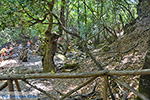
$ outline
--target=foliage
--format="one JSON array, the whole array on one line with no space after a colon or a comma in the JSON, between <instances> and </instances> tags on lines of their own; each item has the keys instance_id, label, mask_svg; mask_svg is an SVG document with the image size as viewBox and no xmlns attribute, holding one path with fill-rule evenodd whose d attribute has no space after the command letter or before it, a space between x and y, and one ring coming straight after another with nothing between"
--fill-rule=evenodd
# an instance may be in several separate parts
<instances>
[{"instance_id":1,"label":"foliage","mask_svg":"<svg viewBox=\"0 0 150 100\"><path fill-rule=\"evenodd\" d=\"M68 7L65 13L67 14L68 13L69 14L68 19L68 21L66 21L66 26L67 24L68 28L76 31L79 31L81 36L86 39L85 35L91 36L92 35L96 34L99 30L99 29L103 28L103 24L104 24L114 30L119 31L122 27L119 15L121 15L124 23L124 25L128 23L137 17L136 12L136 6L138 2L135 0L95 0L97 1L89 0L84 2L83 0L82 1L76 0L72 0L68 1L65 2L68 2L64 6ZM43 22L40 22L44 17L44 16L47 12L48 7L47 4L47 0L41 1L43 0L1 0L0 3L0 15L1 13L0 20L0 30L4 30L7 26L7 28L16 27L23 27L26 29L24 30L29 29L29 36L33 37L36 35L40 35L40 37L48 25L48 21L47 17ZM53 11L58 15L60 14L58 13L61 9L62 4L61 0L56 0L55 2L55 6ZM54 31L58 31L58 29L57 25L55 25L56 27L52 30ZM55 20L54 18L54 22L58 22ZM78 24L80 24L80 27L78 27ZM79 6L79 10L78 12L78 8ZM86 13L85 11L86 8ZM80 23L77 22L79 21Z\"/></svg>"}]
</instances>

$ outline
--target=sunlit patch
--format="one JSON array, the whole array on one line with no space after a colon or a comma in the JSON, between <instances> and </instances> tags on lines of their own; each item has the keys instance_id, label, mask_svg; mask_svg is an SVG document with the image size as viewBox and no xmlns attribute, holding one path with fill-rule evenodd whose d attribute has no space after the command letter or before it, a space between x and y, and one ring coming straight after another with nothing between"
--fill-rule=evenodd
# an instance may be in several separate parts
<instances>
[{"instance_id":1,"label":"sunlit patch","mask_svg":"<svg viewBox=\"0 0 150 100\"><path fill-rule=\"evenodd\" d=\"M10 65L15 64L18 62L15 60L4 60L6 61L2 61L0 65L0 67L7 66L5 65L9 65L12 64Z\"/></svg>"},{"instance_id":2,"label":"sunlit patch","mask_svg":"<svg viewBox=\"0 0 150 100\"><path fill-rule=\"evenodd\" d=\"M38 62L31 62L26 65L29 66L33 66L38 65L42 65L42 62L40 61L36 61Z\"/></svg>"}]
</instances>

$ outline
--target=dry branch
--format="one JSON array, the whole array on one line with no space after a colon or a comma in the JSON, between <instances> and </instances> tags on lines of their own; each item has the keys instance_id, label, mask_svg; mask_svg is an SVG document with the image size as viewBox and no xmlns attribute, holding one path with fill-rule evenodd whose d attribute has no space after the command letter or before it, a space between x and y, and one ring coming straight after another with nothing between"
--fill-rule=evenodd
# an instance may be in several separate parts
<instances>
[{"instance_id":1,"label":"dry branch","mask_svg":"<svg viewBox=\"0 0 150 100\"><path fill-rule=\"evenodd\" d=\"M123 52L124 53L122 54L127 53L133 49L138 46L139 42L138 40L136 43L136 44L127 50Z\"/></svg>"},{"instance_id":2,"label":"dry branch","mask_svg":"<svg viewBox=\"0 0 150 100\"><path fill-rule=\"evenodd\" d=\"M117 85L123 94L122 100L127 100L127 92L122 89L118 82L117 83L116 81Z\"/></svg>"},{"instance_id":3,"label":"dry branch","mask_svg":"<svg viewBox=\"0 0 150 100\"><path fill-rule=\"evenodd\" d=\"M98 76L94 77L80 85L74 89L69 92L59 99L59 100L63 100L67 97L69 96L76 91L80 89L84 86L88 84L93 81L93 80L97 78L97 77Z\"/></svg>"},{"instance_id":4,"label":"dry branch","mask_svg":"<svg viewBox=\"0 0 150 100\"><path fill-rule=\"evenodd\" d=\"M113 77L113 79L123 86L128 89L134 93L143 100L150 100L142 94L131 87L117 78Z\"/></svg>"},{"instance_id":5,"label":"dry branch","mask_svg":"<svg viewBox=\"0 0 150 100\"><path fill-rule=\"evenodd\" d=\"M84 78L91 77L100 76L109 75L107 76L112 75L120 76L129 75L150 75L150 69L145 69L141 70L136 70L122 71L108 70L94 71L90 72L78 73L54 73L56 74L48 73L44 73L28 74L13 74L15 75L11 74L3 75L0 76L0 80L10 80L25 79L31 79L46 78Z\"/></svg>"},{"instance_id":6,"label":"dry branch","mask_svg":"<svg viewBox=\"0 0 150 100\"><path fill-rule=\"evenodd\" d=\"M111 96L112 100L116 100L114 95L113 94L112 90L110 86L110 82L109 81L108 86L109 92Z\"/></svg>"},{"instance_id":7,"label":"dry branch","mask_svg":"<svg viewBox=\"0 0 150 100\"><path fill-rule=\"evenodd\" d=\"M4 84L0 86L0 91L4 89L6 87L8 87L6 86L8 85L6 81Z\"/></svg>"},{"instance_id":8,"label":"dry branch","mask_svg":"<svg viewBox=\"0 0 150 100\"><path fill-rule=\"evenodd\" d=\"M79 97L84 98L94 95L95 90L97 85L97 81L92 91L86 94L80 94L74 95L69 98L74 99L76 98L74 97Z\"/></svg>"},{"instance_id":9,"label":"dry branch","mask_svg":"<svg viewBox=\"0 0 150 100\"><path fill-rule=\"evenodd\" d=\"M34 88L38 90L43 93L50 98L54 98L52 99L57 100L57 98L53 96L41 89L33 85L27 81L25 80L21 80L24 82Z\"/></svg>"}]
</instances>

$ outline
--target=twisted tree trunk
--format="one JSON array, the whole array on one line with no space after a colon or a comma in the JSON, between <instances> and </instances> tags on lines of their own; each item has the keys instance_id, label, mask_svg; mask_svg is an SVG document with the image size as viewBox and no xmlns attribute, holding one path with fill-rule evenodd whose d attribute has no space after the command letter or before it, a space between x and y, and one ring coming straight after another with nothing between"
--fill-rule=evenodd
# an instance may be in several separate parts
<instances>
[{"instance_id":1,"label":"twisted tree trunk","mask_svg":"<svg viewBox=\"0 0 150 100\"><path fill-rule=\"evenodd\" d=\"M45 33L45 44L44 55L42 59L43 68L43 72L51 72L53 71L54 73L54 67L55 67L53 59L56 51L57 45L57 40L58 36L54 33L52 32L53 20L53 16L50 12L49 15L49 17L48 21L49 19L49 24L48 28ZM49 11L52 12L54 5L54 0L50 1L52 2L47 2L48 8L49 6Z\"/></svg>"}]
</instances>

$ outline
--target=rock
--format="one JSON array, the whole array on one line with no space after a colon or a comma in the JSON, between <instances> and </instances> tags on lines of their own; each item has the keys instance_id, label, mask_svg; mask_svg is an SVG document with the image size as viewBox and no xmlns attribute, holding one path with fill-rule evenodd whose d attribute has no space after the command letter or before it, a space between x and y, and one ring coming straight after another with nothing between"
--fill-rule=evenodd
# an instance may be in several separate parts
<instances>
[{"instance_id":1,"label":"rock","mask_svg":"<svg viewBox=\"0 0 150 100\"><path fill-rule=\"evenodd\" d=\"M60 60L65 60L67 58L65 56L61 54L57 54L57 56L56 54L57 58L62 59Z\"/></svg>"}]
</instances>

